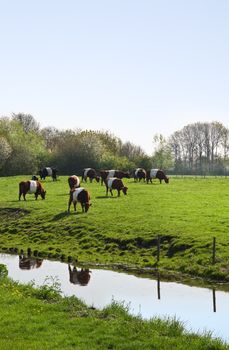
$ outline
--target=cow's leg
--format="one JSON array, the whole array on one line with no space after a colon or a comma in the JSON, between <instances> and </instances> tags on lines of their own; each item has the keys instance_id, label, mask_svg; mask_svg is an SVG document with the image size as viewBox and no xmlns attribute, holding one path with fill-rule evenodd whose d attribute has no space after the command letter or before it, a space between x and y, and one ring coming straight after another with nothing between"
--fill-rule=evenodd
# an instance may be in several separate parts
<instances>
[{"instance_id":1,"label":"cow's leg","mask_svg":"<svg viewBox=\"0 0 229 350\"><path fill-rule=\"evenodd\" d=\"M82 203L81 202L82 212L86 211L85 210L85 209L84 205L86 204Z\"/></svg>"},{"instance_id":2,"label":"cow's leg","mask_svg":"<svg viewBox=\"0 0 229 350\"><path fill-rule=\"evenodd\" d=\"M112 197L113 195L112 189L111 188L110 191Z\"/></svg>"},{"instance_id":3,"label":"cow's leg","mask_svg":"<svg viewBox=\"0 0 229 350\"><path fill-rule=\"evenodd\" d=\"M108 187L106 187L106 196L108 196Z\"/></svg>"},{"instance_id":4,"label":"cow's leg","mask_svg":"<svg viewBox=\"0 0 229 350\"><path fill-rule=\"evenodd\" d=\"M73 200L69 199L68 206L68 212L70 212L70 208L72 201Z\"/></svg>"},{"instance_id":5,"label":"cow's leg","mask_svg":"<svg viewBox=\"0 0 229 350\"><path fill-rule=\"evenodd\" d=\"M118 190L118 197L120 197L120 190Z\"/></svg>"},{"instance_id":6,"label":"cow's leg","mask_svg":"<svg viewBox=\"0 0 229 350\"><path fill-rule=\"evenodd\" d=\"M77 202L75 202L77 201L73 202L74 207L74 211L76 211L76 206Z\"/></svg>"},{"instance_id":7,"label":"cow's leg","mask_svg":"<svg viewBox=\"0 0 229 350\"><path fill-rule=\"evenodd\" d=\"M27 194L23 193L23 197L25 201L26 200L25 195Z\"/></svg>"}]
</instances>

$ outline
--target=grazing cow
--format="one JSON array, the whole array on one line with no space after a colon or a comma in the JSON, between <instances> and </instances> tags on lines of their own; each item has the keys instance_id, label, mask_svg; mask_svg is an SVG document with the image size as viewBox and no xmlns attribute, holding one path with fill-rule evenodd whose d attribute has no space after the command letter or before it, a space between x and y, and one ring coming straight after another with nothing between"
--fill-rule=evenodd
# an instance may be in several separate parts
<instances>
[{"instance_id":1,"label":"grazing cow","mask_svg":"<svg viewBox=\"0 0 229 350\"><path fill-rule=\"evenodd\" d=\"M106 190L106 195L108 195L108 189L113 197L113 193L112 191L113 189L118 191L118 198L120 195L120 191L121 191L125 194L123 195L127 195L127 190L128 188L124 186L124 185L121 179L114 177L112 178L108 178L105 180Z\"/></svg>"},{"instance_id":2,"label":"grazing cow","mask_svg":"<svg viewBox=\"0 0 229 350\"><path fill-rule=\"evenodd\" d=\"M72 202L73 202L75 212L76 210L76 205L78 201L80 203L82 208L82 212L86 212L88 211L90 206L91 206L90 201L90 196L88 191L81 187L77 188L72 188L74 189L70 190L70 194L68 206L68 212L70 212L70 207Z\"/></svg>"},{"instance_id":3,"label":"grazing cow","mask_svg":"<svg viewBox=\"0 0 229 350\"><path fill-rule=\"evenodd\" d=\"M73 175L68 178L68 182L70 189L72 189L80 187L80 180L78 176L74 175Z\"/></svg>"},{"instance_id":4,"label":"grazing cow","mask_svg":"<svg viewBox=\"0 0 229 350\"><path fill-rule=\"evenodd\" d=\"M55 181L57 180L57 169L55 168L47 167L42 169L38 172L40 176L40 178L41 180L46 178L47 176L51 176L54 182Z\"/></svg>"},{"instance_id":5,"label":"grazing cow","mask_svg":"<svg viewBox=\"0 0 229 350\"><path fill-rule=\"evenodd\" d=\"M35 196L36 201L39 194L43 200L44 199L45 199L46 192L39 181L30 180L28 181L23 181L19 183L19 201L21 198L21 196L22 194L25 201L26 199L25 197L27 193L36 195Z\"/></svg>"},{"instance_id":6,"label":"grazing cow","mask_svg":"<svg viewBox=\"0 0 229 350\"><path fill-rule=\"evenodd\" d=\"M69 277L70 283L77 284L84 286L86 286L87 285L89 281L91 276L90 275L91 271L88 269L81 268L81 269L79 272L75 266L71 269L70 263L69 265L68 263Z\"/></svg>"},{"instance_id":7,"label":"grazing cow","mask_svg":"<svg viewBox=\"0 0 229 350\"><path fill-rule=\"evenodd\" d=\"M19 268L23 270L29 270L34 268L38 268L42 265L43 259L34 258L23 256L25 255L20 255L19 258Z\"/></svg>"},{"instance_id":8,"label":"grazing cow","mask_svg":"<svg viewBox=\"0 0 229 350\"><path fill-rule=\"evenodd\" d=\"M87 177L89 177L91 184L94 178L98 183L100 179L99 176L97 176L95 169L90 168L86 168L84 169L83 170L82 177L82 181L88 182L87 181Z\"/></svg>"},{"instance_id":9,"label":"grazing cow","mask_svg":"<svg viewBox=\"0 0 229 350\"><path fill-rule=\"evenodd\" d=\"M134 172L134 181L141 181L143 179L145 182L146 176L146 170L142 168L137 168Z\"/></svg>"},{"instance_id":10,"label":"grazing cow","mask_svg":"<svg viewBox=\"0 0 229 350\"><path fill-rule=\"evenodd\" d=\"M100 171L101 179L101 186L106 179L115 177L120 179L125 178L130 178L130 174L129 172L125 172L117 170L102 170Z\"/></svg>"},{"instance_id":11,"label":"grazing cow","mask_svg":"<svg viewBox=\"0 0 229 350\"><path fill-rule=\"evenodd\" d=\"M152 179L156 179L155 178L159 179L160 183L161 183L163 179L166 182L164 183L169 183L169 179L162 170L158 169L152 169L148 171L147 170L146 180L148 184L149 180L152 184Z\"/></svg>"}]
</instances>

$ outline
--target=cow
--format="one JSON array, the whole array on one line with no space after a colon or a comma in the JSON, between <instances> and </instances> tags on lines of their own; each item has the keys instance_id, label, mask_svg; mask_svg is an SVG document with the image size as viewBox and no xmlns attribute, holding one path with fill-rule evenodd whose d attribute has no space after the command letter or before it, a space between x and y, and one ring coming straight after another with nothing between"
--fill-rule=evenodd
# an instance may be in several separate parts
<instances>
[{"instance_id":1,"label":"cow","mask_svg":"<svg viewBox=\"0 0 229 350\"><path fill-rule=\"evenodd\" d=\"M82 268L81 269L79 272L75 266L73 266L72 270L70 264L68 264L69 277L70 283L77 284L78 284L82 286L86 286L89 282L91 276L90 275L91 271L89 269L85 268L86 269Z\"/></svg>"},{"instance_id":2,"label":"cow","mask_svg":"<svg viewBox=\"0 0 229 350\"><path fill-rule=\"evenodd\" d=\"M70 212L70 207L72 202L73 202L75 212L76 210L76 205L78 201L80 203L82 208L82 212L86 212L88 211L90 206L91 206L90 201L90 196L88 191L81 187L77 188L73 188L71 191L70 189L70 195L68 205L68 212Z\"/></svg>"},{"instance_id":3,"label":"cow","mask_svg":"<svg viewBox=\"0 0 229 350\"><path fill-rule=\"evenodd\" d=\"M68 182L70 189L72 189L80 187L80 180L78 176L74 175L73 175L68 178Z\"/></svg>"},{"instance_id":4,"label":"cow","mask_svg":"<svg viewBox=\"0 0 229 350\"><path fill-rule=\"evenodd\" d=\"M142 168L137 168L134 172L134 179L135 183L137 181L141 181L143 178L144 182L146 178L146 170Z\"/></svg>"},{"instance_id":5,"label":"cow","mask_svg":"<svg viewBox=\"0 0 229 350\"><path fill-rule=\"evenodd\" d=\"M113 197L113 193L112 191L113 189L118 191L118 198L120 195L121 190L124 194L125 195L127 195L127 189L129 189L125 186L124 185L121 179L114 177L111 178L107 178L105 181L106 189L106 195L108 195L108 189Z\"/></svg>"},{"instance_id":6,"label":"cow","mask_svg":"<svg viewBox=\"0 0 229 350\"><path fill-rule=\"evenodd\" d=\"M161 183L163 179L168 185L169 181L169 178L165 175L164 171L163 171L159 169L152 169L148 171L147 170L146 178L147 184L150 181L152 184L152 179L156 179L155 178L159 179L160 183Z\"/></svg>"},{"instance_id":7,"label":"cow","mask_svg":"<svg viewBox=\"0 0 229 350\"><path fill-rule=\"evenodd\" d=\"M46 167L42 169L38 172L40 176L40 178L41 180L46 178L47 176L51 176L54 182L55 181L57 180L57 170L56 168Z\"/></svg>"},{"instance_id":8,"label":"cow","mask_svg":"<svg viewBox=\"0 0 229 350\"><path fill-rule=\"evenodd\" d=\"M34 258L23 256L25 255L20 255L19 258L19 268L23 270L29 270L34 268L38 268L42 265L43 259Z\"/></svg>"},{"instance_id":9,"label":"cow","mask_svg":"<svg viewBox=\"0 0 229 350\"><path fill-rule=\"evenodd\" d=\"M19 201L21 200L21 196L22 194L25 201L26 199L25 197L27 193L36 195L35 196L36 201L38 197L39 194L43 200L44 198L45 200L46 192L42 185L39 181L30 180L28 181L23 181L19 183Z\"/></svg>"},{"instance_id":10,"label":"cow","mask_svg":"<svg viewBox=\"0 0 229 350\"><path fill-rule=\"evenodd\" d=\"M97 175L95 169L91 168L85 168L84 170L83 168L82 179L82 183L83 181L87 182L87 177L89 177L91 184L94 178L98 183L100 181L100 177L98 176Z\"/></svg>"},{"instance_id":11,"label":"cow","mask_svg":"<svg viewBox=\"0 0 229 350\"><path fill-rule=\"evenodd\" d=\"M126 172L118 170L102 170L100 171L101 179L101 186L105 180L112 177L112 178L115 177L120 179L125 178L130 178L130 173L128 172Z\"/></svg>"}]
</instances>

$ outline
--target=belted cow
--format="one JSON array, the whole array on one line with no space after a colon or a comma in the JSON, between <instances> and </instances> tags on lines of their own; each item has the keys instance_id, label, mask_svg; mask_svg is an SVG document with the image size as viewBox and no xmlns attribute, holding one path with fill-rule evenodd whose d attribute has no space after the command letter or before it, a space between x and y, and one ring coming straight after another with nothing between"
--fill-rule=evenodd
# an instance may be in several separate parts
<instances>
[{"instance_id":1,"label":"belted cow","mask_svg":"<svg viewBox=\"0 0 229 350\"><path fill-rule=\"evenodd\" d=\"M84 169L83 170L82 177L82 181L88 182L87 181L87 176L92 184L93 179L95 179L98 183L100 179L95 170L96 169L90 168L86 168Z\"/></svg>"},{"instance_id":2,"label":"belted cow","mask_svg":"<svg viewBox=\"0 0 229 350\"><path fill-rule=\"evenodd\" d=\"M155 178L159 179L160 183L161 183L163 179L166 182L164 183L169 183L169 178L165 175L164 171L163 171L159 169L152 169L148 171L147 170L146 178L147 184L150 181L152 184L152 179L157 179Z\"/></svg>"},{"instance_id":3,"label":"belted cow","mask_svg":"<svg viewBox=\"0 0 229 350\"><path fill-rule=\"evenodd\" d=\"M83 285L81 286L86 286L89 282L91 276L90 275L91 271L87 268L80 268L82 269L78 271L76 267L74 266L71 268L70 264L68 264L69 275L69 279L71 283L76 284Z\"/></svg>"},{"instance_id":4,"label":"belted cow","mask_svg":"<svg viewBox=\"0 0 229 350\"><path fill-rule=\"evenodd\" d=\"M88 211L90 206L91 206L90 201L90 197L89 192L85 189L81 187L77 188L72 188L74 189L70 190L70 194L68 206L68 212L70 212L70 207L72 202L74 206L74 210L76 211L76 205L78 201L81 205L83 213L84 211L86 212Z\"/></svg>"},{"instance_id":5,"label":"belted cow","mask_svg":"<svg viewBox=\"0 0 229 350\"><path fill-rule=\"evenodd\" d=\"M19 268L23 270L29 270L34 268L38 268L42 265L43 259L27 257L23 255L20 255L19 258Z\"/></svg>"},{"instance_id":6,"label":"belted cow","mask_svg":"<svg viewBox=\"0 0 229 350\"><path fill-rule=\"evenodd\" d=\"M125 178L130 178L130 173L128 172L126 172L118 170L102 170L100 171L101 179L101 186L106 179L115 177L120 179Z\"/></svg>"},{"instance_id":7,"label":"belted cow","mask_svg":"<svg viewBox=\"0 0 229 350\"><path fill-rule=\"evenodd\" d=\"M80 187L80 180L78 176L74 175L73 175L68 178L68 182L70 189L72 189Z\"/></svg>"},{"instance_id":8,"label":"belted cow","mask_svg":"<svg viewBox=\"0 0 229 350\"><path fill-rule=\"evenodd\" d=\"M44 199L45 199L46 192L43 187L41 183L38 181L28 180L30 181L23 181L19 183L19 199L20 201L21 197L22 194L25 201L26 199L25 197L27 193L36 195L35 196L36 201L38 197L39 194L43 200Z\"/></svg>"},{"instance_id":9,"label":"belted cow","mask_svg":"<svg viewBox=\"0 0 229 350\"><path fill-rule=\"evenodd\" d=\"M128 188L123 184L122 180L115 177L111 178L107 178L105 181L106 189L106 195L108 195L108 189L113 197L113 193L112 190L117 190L118 192L118 198L120 195L121 190L124 194L125 195L127 195L127 190Z\"/></svg>"},{"instance_id":10,"label":"belted cow","mask_svg":"<svg viewBox=\"0 0 229 350\"><path fill-rule=\"evenodd\" d=\"M42 169L38 172L40 176L40 178L41 180L46 178L47 176L51 176L54 182L55 181L57 180L57 170L56 168L46 167Z\"/></svg>"},{"instance_id":11,"label":"belted cow","mask_svg":"<svg viewBox=\"0 0 229 350\"><path fill-rule=\"evenodd\" d=\"M141 181L143 179L145 182L146 176L146 170L142 168L137 168L134 172L134 181Z\"/></svg>"}]
</instances>

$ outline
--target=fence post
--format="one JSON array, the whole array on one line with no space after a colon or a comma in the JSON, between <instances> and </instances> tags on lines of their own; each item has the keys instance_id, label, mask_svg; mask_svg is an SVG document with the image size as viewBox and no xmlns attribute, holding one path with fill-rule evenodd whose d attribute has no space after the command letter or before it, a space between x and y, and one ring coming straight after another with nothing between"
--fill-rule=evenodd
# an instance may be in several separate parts
<instances>
[{"instance_id":1,"label":"fence post","mask_svg":"<svg viewBox=\"0 0 229 350\"><path fill-rule=\"evenodd\" d=\"M160 235L158 235L157 244L157 262L159 262L160 258Z\"/></svg>"},{"instance_id":2,"label":"fence post","mask_svg":"<svg viewBox=\"0 0 229 350\"><path fill-rule=\"evenodd\" d=\"M215 264L216 256L216 237L213 237L213 241L212 252L212 264L214 265Z\"/></svg>"}]
</instances>

